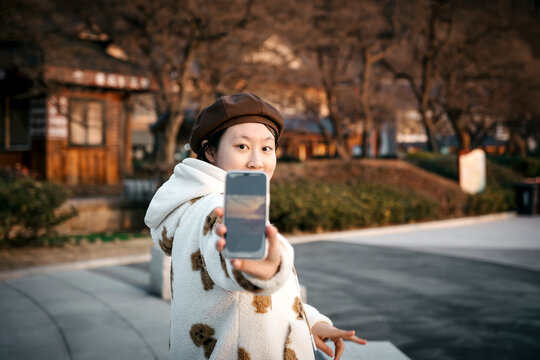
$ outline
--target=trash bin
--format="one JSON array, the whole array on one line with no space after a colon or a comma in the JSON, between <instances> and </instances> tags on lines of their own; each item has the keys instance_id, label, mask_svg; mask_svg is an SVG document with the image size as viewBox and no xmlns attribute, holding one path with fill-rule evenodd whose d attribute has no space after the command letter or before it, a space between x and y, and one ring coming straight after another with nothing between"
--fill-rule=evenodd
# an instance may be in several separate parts
<instances>
[{"instance_id":1,"label":"trash bin","mask_svg":"<svg viewBox=\"0 0 540 360\"><path fill-rule=\"evenodd\" d=\"M535 215L540 214L540 177L532 180L527 180L520 184L516 185L516 202L517 210L518 214L523 215Z\"/></svg>"}]
</instances>

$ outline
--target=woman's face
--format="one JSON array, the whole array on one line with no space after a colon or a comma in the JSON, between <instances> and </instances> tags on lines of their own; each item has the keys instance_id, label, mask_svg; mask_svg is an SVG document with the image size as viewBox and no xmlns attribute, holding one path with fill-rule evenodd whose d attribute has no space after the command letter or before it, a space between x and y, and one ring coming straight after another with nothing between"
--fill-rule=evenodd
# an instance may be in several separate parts
<instances>
[{"instance_id":1,"label":"woman's face","mask_svg":"<svg viewBox=\"0 0 540 360\"><path fill-rule=\"evenodd\" d=\"M265 125L258 123L243 123L230 127L225 131L220 140L216 154L206 153L207 159L214 165L226 171L237 170L256 170L265 172L270 180L276 167L276 157L275 140L274 136Z\"/></svg>"}]
</instances>

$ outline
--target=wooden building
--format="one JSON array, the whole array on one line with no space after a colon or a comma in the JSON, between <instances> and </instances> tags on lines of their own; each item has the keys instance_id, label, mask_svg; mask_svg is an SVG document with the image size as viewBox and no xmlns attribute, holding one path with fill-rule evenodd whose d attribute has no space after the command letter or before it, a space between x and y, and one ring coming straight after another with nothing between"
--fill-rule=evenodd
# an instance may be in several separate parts
<instances>
[{"instance_id":1,"label":"wooden building","mask_svg":"<svg viewBox=\"0 0 540 360\"><path fill-rule=\"evenodd\" d=\"M151 90L150 81L131 65L108 54L104 44L79 39L59 42L54 54L40 48L39 62L34 66L39 77L29 76L28 63L36 62L36 57L23 57L23 61L13 61L17 55L24 54L26 45L16 44L0 44L4 59L0 61L0 168L15 168L43 179L50 180L76 188L95 185L116 186L121 185L125 173L131 171L131 123L130 98L132 94Z\"/></svg>"},{"instance_id":2,"label":"wooden building","mask_svg":"<svg viewBox=\"0 0 540 360\"><path fill-rule=\"evenodd\" d=\"M290 157L303 161L311 159L324 158L332 158L337 157L337 151L335 146L329 142L315 123L302 118L295 117L285 118L285 127L282 135L280 139L280 144L278 150L278 157ZM351 154L356 155L362 144L362 136L361 132L355 133L351 132L347 138L347 145ZM328 132L333 133L333 127L329 119L323 119L322 124Z\"/></svg>"}]
</instances>

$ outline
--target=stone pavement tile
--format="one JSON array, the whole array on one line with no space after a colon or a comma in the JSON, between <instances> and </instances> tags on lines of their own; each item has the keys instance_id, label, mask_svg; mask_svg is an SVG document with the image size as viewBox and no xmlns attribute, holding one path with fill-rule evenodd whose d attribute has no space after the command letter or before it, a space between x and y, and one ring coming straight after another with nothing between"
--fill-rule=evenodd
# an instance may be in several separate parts
<instances>
[{"instance_id":1,"label":"stone pavement tile","mask_svg":"<svg viewBox=\"0 0 540 360\"><path fill-rule=\"evenodd\" d=\"M145 291L115 279L87 271L68 272L26 277L8 281L9 285L23 293L46 312L57 326L56 333L62 332L66 340L64 346L72 359L166 359L168 351L169 307L167 303L148 295ZM21 322L23 330L32 328L25 313L19 312L10 322L10 328L14 323ZM44 348L36 355L49 359L62 359L54 353L57 347L52 349ZM40 332L40 342L51 342L52 331ZM15 335L8 335L6 341L21 342ZM7 309L12 301L4 300L0 303ZM14 298L22 296L15 293ZM4 351L6 355L10 349Z\"/></svg>"},{"instance_id":2,"label":"stone pavement tile","mask_svg":"<svg viewBox=\"0 0 540 360\"><path fill-rule=\"evenodd\" d=\"M0 359L7 360L27 360L70 359L69 352L57 326L44 309L20 292L5 283L0 283L0 336Z\"/></svg>"},{"instance_id":3,"label":"stone pavement tile","mask_svg":"<svg viewBox=\"0 0 540 360\"><path fill-rule=\"evenodd\" d=\"M132 344L129 346L124 346L120 344L114 348L114 351L109 348L104 348L100 346L97 346L92 349L87 349L83 351L79 351L73 354L73 359L80 360L91 360L102 359L106 360L110 359L117 360L142 360L159 359L148 353L148 349L143 345Z\"/></svg>"},{"instance_id":4,"label":"stone pavement tile","mask_svg":"<svg viewBox=\"0 0 540 360\"><path fill-rule=\"evenodd\" d=\"M150 276L149 272L140 266L128 266L123 265L119 266L115 266L96 268L88 271L95 273L97 273L133 286L142 290L148 292L150 285Z\"/></svg>"},{"instance_id":5,"label":"stone pavement tile","mask_svg":"<svg viewBox=\"0 0 540 360\"><path fill-rule=\"evenodd\" d=\"M372 341L365 345L361 345L347 342L345 349L341 358L343 360L411 360L390 342L384 341ZM328 360L332 359L320 351L318 351L315 360ZM327 343L334 352L335 350L333 343L331 341Z\"/></svg>"},{"instance_id":6,"label":"stone pavement tile","mask_svg":"<svg viewBox=\"0 0 540 360\"><path fill-rule=\"evenodd\" d=\"M540 249L536 248L524 249L477 248L465 247L411 247L406 248L421 252L451 256L466 259L485 261L498 264L505 265L538 271L540 271Z\"/></svg>"},{"instance_id":7,"label":"stone pavement tile","mask_svg":"<svg viewBox=\"0 0 540 360\"><path fill-rule=\"evenodd\" d=\"M37 345L25 343L20 343L19 346L0 347L0 359L5 360L52 360L50 359L59 360L70 360L72 359L63 347L52 344L43 344Z\"/></svg>"},{"instance_id":8,"label":"stone pavement tile","mask_svg":"<svg viewBox=\"0 0 540 360\"><path fill-rule=\"evenodd\" d=\"M308 288L308 303L330 318L338 327L355 330L359 336L368 340L368 344L374 339L388 340L413 359L540 359L540 317L540 273L533 271L490 263L424 253L403 249L333 242L318 242L315 247L311 244L295 245L296 267L300 281Z\"/></svg>"},{"instance_id":9,"label":"stone pavement tile","mask_svg":"<svg viewBox=\"0 0 540 360\"><path fill-rule=\"evenodd\" d=\"M130 328L138 334L140 343L145 344L152 353L154 358L164 359L168 358L170 304L149 294L144 290L113 278L91 271L83 271L79 272L61 273L54 275L75 287L79 287L84 283L85 290L119 316L128 324ZM135 271L138 275L148 279L148 274L136 269L126 269L118 271L126 276L132 276L125 273L129 271Z\"/></svg>"}]
</instances>

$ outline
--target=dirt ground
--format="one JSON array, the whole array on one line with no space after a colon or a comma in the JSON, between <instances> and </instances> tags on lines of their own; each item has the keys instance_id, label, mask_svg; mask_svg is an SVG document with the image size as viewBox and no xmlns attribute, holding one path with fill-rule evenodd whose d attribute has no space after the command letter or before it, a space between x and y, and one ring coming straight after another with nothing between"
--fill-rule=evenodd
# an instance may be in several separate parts
<instances>
[{"instance_id":1,"label":"dirt ground","mask_svg":"<svg viewBox=\"0 0 540 360\"><path fill-rule=\"evenodd\" d=\"M14 248L0 250L0 271L6 271L36 266L48 265L101 258L131 255L149 253L153 243L150 238L139 238L135 239L115 242L97 243L91 243L76 245L67 244L61 247Z\"/></svg>"}]
</instances>

